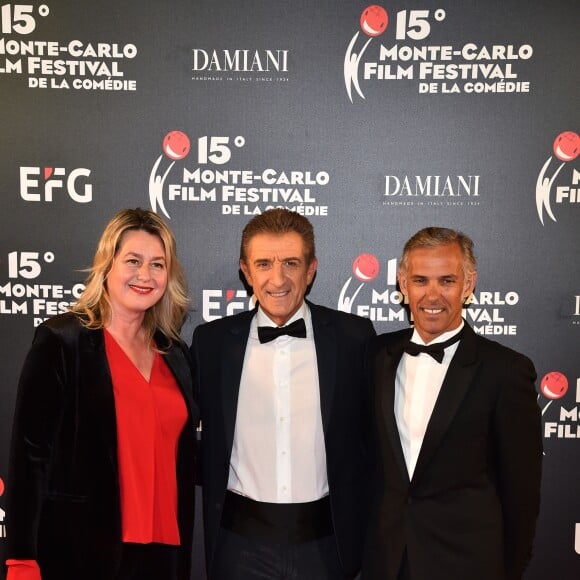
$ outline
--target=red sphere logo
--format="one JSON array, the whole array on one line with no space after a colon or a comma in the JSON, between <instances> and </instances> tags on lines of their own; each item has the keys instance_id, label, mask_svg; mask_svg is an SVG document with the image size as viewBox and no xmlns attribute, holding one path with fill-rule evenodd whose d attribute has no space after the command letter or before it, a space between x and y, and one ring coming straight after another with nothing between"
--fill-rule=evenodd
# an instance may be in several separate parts
<instances>
[{"instance_id":1,"label":"red sphere logo","mask_svg":"<svg viewBox=\"0 0 580 580\"><path fill-rule=\"evenodd\" d=\"M371 5L362 12L360 19L360 25L363 32L367 35L373 37L378 36L384 32L388 23L388 15L385 9L378 5Z\"/></svg>"},{"instance_id":2,"label":"red sphere logo","mask_svg":"<svg viewBox=\"0 0 580 580\"><path fill-rule=\"evenodd\" d=\"M563 373L557 371L553 371L546 374L542 379L540 385L540 390L545 397L552 400L562 398L566 393L568 389L568 381L566 377Z\"/></svg>"},{"instance_id":3,"label":"red sphere logo","mask_svg":"<svg viewBox=\"0 0 580 580\"><path fill-rule=\"evenodd\" d=\"M557 136L554 142L553 147L554 154L560 161L567 162L574 160L580 153L580 139L579 135L571 131L566 131Z\"/></svg>"},{"instance_id":4,"label":"red sphere logo","mask_svg":"<svg viewBox=\"0 0 580 580\"><path fill-rule=\"evenodd\" d=\"M360 282L367 282L373 280L379 274L380 266L378 259L372 254L364 253L355 258L352 269L354 275Z\"/></svg>"},{"instance_id":5,"label":"red sphere logo","mask_svg":"<svg viewBox=\"0 0 580 580\"><path fill-rule=\"evenodd\" d=\"M0 480L0 496L2 496L4 492L5 488L3 479L1 477Z\"/></svg>"},{"instance_id":6,"label":"red sphere logo","mask_svg":"<svg viewBox=\"0 0 580 580\"><path fill-rule=\"evenodd\" d=\"M166 156L173 160L180 160L186 157L190 150L190 141L188 137L185 133L176 130L168 133L163 140L163 151Z\"/></svg>"}]
</instances>

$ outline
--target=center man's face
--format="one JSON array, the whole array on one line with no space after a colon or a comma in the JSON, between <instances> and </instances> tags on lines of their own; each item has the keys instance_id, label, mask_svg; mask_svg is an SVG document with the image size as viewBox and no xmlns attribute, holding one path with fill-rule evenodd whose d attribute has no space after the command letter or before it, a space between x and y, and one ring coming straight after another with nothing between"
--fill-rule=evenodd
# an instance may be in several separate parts
<instances>
[{"instance_id":1,"label":"center man's face","mask_svg":"<svg viewBox=\"0 0 580 580\"><path fill-rule=\"evenodd\" d=\"M299 234L294 232L283 234L270 234L266 233L258 234L251 238L246 249L246 261L240 260L240 266L260 305L265 314L278 326L282 326L293 316L303 303L308 285L312 282L317 266L316 257L308 264L306 259L304 242Z\"/></svg>"}]
</instances>

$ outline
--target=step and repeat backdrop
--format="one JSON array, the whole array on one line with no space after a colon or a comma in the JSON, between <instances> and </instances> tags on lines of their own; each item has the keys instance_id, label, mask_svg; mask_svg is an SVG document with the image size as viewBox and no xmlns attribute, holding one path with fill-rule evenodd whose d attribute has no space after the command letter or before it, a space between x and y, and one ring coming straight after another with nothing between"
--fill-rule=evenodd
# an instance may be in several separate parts
<instances>
[{"instance_id":1,"label":"step and repeat backdrop","mask_svg":"<svg viewBox=\"0 0 580 580\"><path fill-rule=\"evenodd\" d=\"M580 578L580 421L580 143L579 4L576 0L530 1L391 0L375 5L353 0L164 0L49 1L0 4L0 550L6 535L4 497L11 423L19 371L37 324L69 307L79 295L100 233L111 216L121 208L139 206L157 211L173 229L188 277L192 308L182 334L189 343L194 326L251 307L237 268L240 230L252 216L278 205L308 216L315 226L320 267L310 295L312 301L370 318L381 334L410 324L396 285L396 270L403 243L419 228L433 224L461 229L474 238L479 262L478 286L465 310L465 318L479 333L528 354L537 366L538 402L542 410L545 449L542 505L534 557L525 578L571 580ZM195 578L203 577L201 526L197 526Z\"/></svg>"}]
</instances>

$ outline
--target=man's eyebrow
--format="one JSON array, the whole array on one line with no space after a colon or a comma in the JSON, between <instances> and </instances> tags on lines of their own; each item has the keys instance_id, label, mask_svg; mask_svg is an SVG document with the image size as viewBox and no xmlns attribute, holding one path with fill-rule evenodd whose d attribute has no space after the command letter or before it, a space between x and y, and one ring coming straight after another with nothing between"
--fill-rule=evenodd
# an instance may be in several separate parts
<instances>
[{"instance_id":1,"label":"man's eyebrow","mask_svg":"<svg viewBox=\"0 0 580 580\"><path fill-rule=\"evenodd\" d=\"M285 257L278 260L278 258L256 258L253 263L268 262L278 261L282 262L293 261L298 261L298 262L302 261L302 258L298 257L291 256L289 257Z\"/></svg>"}]
</instances>

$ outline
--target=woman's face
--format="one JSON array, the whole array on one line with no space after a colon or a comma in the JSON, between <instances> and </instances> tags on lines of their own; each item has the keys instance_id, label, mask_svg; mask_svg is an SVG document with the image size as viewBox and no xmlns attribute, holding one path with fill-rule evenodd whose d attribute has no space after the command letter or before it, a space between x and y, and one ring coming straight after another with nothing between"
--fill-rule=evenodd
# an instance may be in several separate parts
<instances>
[{"instance_id":1,"label":"woman's face","mask_svg":"<svg viewBox=\"0 0 580 580\"><path fill-rule=\"evenodd\" d=\"M118 252L113 261L113 265L106 279L106 286L114 315L125 315L129 316L142 315L162 298L167 286L167 267L163 243L159 237L142 230L129 230L123 234Z\"/></svg>"}]
</instances>

